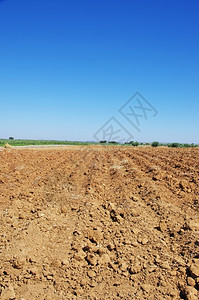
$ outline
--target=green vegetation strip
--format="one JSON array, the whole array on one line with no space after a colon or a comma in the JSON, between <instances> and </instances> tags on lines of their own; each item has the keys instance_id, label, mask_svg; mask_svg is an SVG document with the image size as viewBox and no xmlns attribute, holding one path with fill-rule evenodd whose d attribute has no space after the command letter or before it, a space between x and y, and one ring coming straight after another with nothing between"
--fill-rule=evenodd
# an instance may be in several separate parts
<instances>
[{"instance_id":1,"label":"green vegetation strip","mask_svg":"<svg viewBox=\"0 0 199 300\"><path fill-rule=\"evenodd\" d=\"M144 143L135 141L131 141L127 143L121 144L115 141L109 141L111 142L103 141L98 142L100 143L95 142L91 142L71 141L49 140L37 140L15 139L11 138L13 139L0 139L0 146L4 147L7 143L11 146L21 146L48 145L112 145L135 146L133 147L142 146L149 146L156 147L163 146L179 148L195 147L199 147L199 144L193 144L184 143L186 144L178 143L160 143L156 141L151 143Z\"/></svg>"},{"instance_id":2,"label":"green vegetation strip","mask_svg":"<svg viewBox=\"0 0 199 300\"><path fill-rule=\"evenodd\" d=\"M12 146L20 146L37 145L88 145L93 144L88 142L71 141L67 141L49 140L28 140L18 139L14 140L4 139L0 139L0 146L5 146L6 142L7 143Z\"/></svg>"}]
</instances>

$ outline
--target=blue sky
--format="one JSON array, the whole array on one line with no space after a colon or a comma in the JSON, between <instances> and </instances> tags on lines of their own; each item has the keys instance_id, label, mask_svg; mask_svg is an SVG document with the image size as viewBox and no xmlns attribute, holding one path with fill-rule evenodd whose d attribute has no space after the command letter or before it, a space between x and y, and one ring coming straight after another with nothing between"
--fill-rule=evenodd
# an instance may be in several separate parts
<instances>
[{"instance_id":1,"label":"blue sky","mask_svg":"<svg viewBox=\"0 0 199 300\"><path fill-rule=\"evenodd\" d=\"M16 138L54 139L73 140L94 140L93 135L113 116L139 141L155 141L167 142L174 141L199 143L199 18L199 0L94 0L61 0L57 1L47 0L0 0L0 101L1 107L0 130L0 138L6 138L12 135ZM119 109L136 91L140 92L159 113L155 116L149 115L145 121L142 116L139 132L119 113Z\"/></svg>"}]
</instances>

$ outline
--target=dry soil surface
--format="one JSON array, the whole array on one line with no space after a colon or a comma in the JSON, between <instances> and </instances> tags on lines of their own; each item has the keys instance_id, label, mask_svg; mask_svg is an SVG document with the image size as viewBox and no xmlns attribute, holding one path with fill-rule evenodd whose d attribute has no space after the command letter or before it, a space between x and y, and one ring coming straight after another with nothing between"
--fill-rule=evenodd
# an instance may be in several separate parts
<instances>
[{"instance_id":1,"label":"dry soil surface","mask_svg":"<svg viewBox=\"0 0 199 300\"><path fill-rule=\"evenodd\" d=\"M181 149L140 147L84 146L76 147L21 149L0 149L0 299L5 300L10 299L25 300L39 299L43 300L74 299L181 299L195 300L199 298L199 152L199 148Z\"/></svg>"}]
</instances>

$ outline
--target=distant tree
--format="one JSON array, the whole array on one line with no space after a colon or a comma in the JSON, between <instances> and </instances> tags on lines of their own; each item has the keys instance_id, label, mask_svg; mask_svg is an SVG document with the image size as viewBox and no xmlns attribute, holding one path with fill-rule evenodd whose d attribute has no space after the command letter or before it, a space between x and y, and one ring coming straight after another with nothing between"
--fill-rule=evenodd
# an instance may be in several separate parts
<instances>
[{"instance_id":1,"label":"distant tree","mask_svg":"<svg viewBox=\"0 0 199 300\"><path fill-rule=\"evenodd\" d=\"M14 140L14 137L9 137L9 140Z\"/></svg>"},{"instance_id":2,"label":"distant tree","mask_svg":"<svg viewBox=\"0 0 199 300\"><path fill-rule=\"evenodd\" d=\"M139 146L139 142L137 140L135 143L134 141L134 146Z\"/></svg>"},{"instance_id":3,"label":"distant tree","mask_svg":"<svg viewBox=\"0 0 199 300\"><path fill-rule=\"evenodd\" d=\"M188 148L186 147L191 147L191 145L186 143L182 145L184 146L182 147Z\"/></svg>"},{"instance_id":4,"label":"distant tree","mask_svg":"<svg viewBox=\"0 0 199 300\"><path fill-rule=\"evenodd\" d=\"M172 147L178 147L176 148L180 147L180 144L175 142L176 143L173 143L169 146Z\"/></svg>"},{"instance_id":5,"label":"distant tree","mask_svg":"<svg viewBox=\"0 0 199 300\"><path fill-rule=\"evenodd\" d=\"M153 147L158 147L159 146L159 142L155 141L150 145Z\"/></svg>"},{"instance_id":6,"label":"distant tree","mask_svg":"<svg viewBox=\"0 0 199 300\"><path fill-rule=\"evenodd\" d=\"M107 143L107 141L105 140L101 140L100 143Z\"/></svg>"},{"instance_id":7,"label":"distant tree","mask_svg":"<svg viewBox=\"0 0 199 300\"><path fill-rule=\"evenodd\" d=\"M130 141L129 143L133 146L138 146L139 144L139 142L135 141Z\"/></svg>"}]
</instances>

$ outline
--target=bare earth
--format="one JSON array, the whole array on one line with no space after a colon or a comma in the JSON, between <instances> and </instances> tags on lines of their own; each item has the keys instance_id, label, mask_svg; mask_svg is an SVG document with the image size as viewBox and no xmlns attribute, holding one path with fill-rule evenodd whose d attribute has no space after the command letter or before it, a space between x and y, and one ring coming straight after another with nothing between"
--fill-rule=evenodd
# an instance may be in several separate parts
<instances>
[{"instance_id":1,"label":"bare earth","mask_svg":"<svg viewBox=\"0 0 199 300\"><path fill-rule=\"evenodd\" d=\"M25 149L1 149L0 156L0 300L12 299L23 300L37 299L41 300L74 299L182 299L195 300L199 299L199 156L199 148L185 149L138 147L73 146L61 147Z\"/></svg>"}]
</instances>

